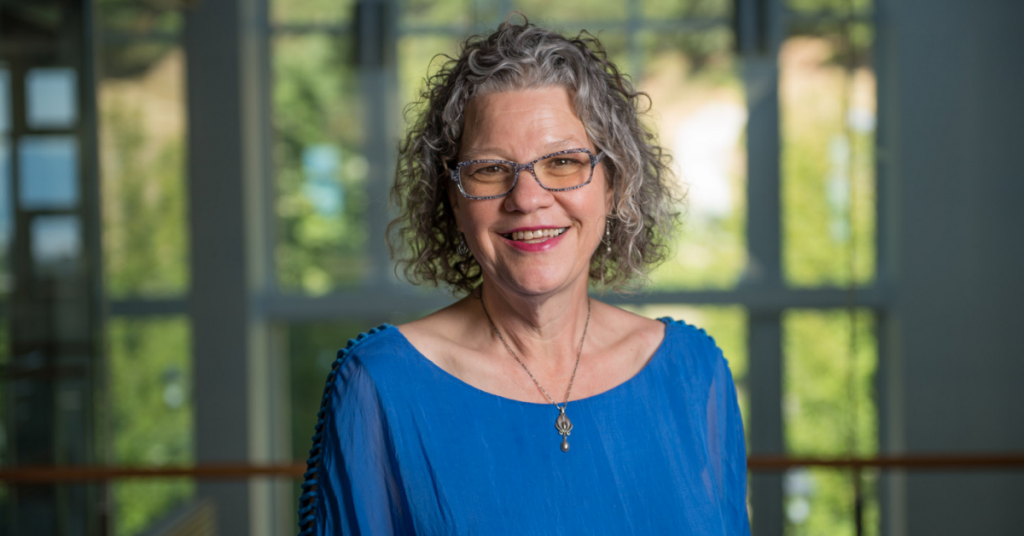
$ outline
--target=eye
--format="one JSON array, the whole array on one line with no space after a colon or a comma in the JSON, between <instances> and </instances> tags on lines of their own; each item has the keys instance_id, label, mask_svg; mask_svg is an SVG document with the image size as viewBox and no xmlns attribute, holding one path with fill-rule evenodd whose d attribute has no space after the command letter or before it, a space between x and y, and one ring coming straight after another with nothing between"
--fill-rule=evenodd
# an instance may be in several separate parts
<instances>
[{"instance_id":1,"label":"eye","mask_svg":"<svg viewBox=\"0 0 1024 536\"><path fill-rule=\"evenodd\" d=\"M499 162L479 162L467 164L464 177L479 181L502 181L507 179L511 172L511 168L506 164Z\"/></svg>"}]
</instances>

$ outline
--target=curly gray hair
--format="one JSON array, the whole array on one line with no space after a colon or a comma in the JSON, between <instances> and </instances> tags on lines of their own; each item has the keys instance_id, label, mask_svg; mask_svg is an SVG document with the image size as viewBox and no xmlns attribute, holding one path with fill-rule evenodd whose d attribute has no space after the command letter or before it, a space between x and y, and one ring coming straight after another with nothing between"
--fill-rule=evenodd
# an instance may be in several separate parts
<instances>
[{"instance_id":1,"label":"curly gray hair","mask_svg":"<svg viewBox=\"0 0 1024 536\"><path fill-rule=\"evenodd\" d=\"M667 241L676 227L678 212L667 155L640 121L640 100L648 96L637 90L609 59L597 39L585 31L571 39L531 24L524 19L522 24L503 22L491 36L472 36L463 43L458 59L449 57L437 72L427 79L419 101L406 111L419 113L404 141L400 143L396 179L390 195L400 214L389 226L388 243L393 256L409 282L448 286L455 293L472 291L482 277L480 267L471 256L458 255L461 239L448 198L449 169L454 167L459 152L465 108L474 96L496 92L552 86L566 87L574 97L575 110L596 148L605 153L603 162L614 191L613 214L610 218L609 250L601 246L591 259L590 278L602 286L621 290L646 277L647 270L667 257Z\"/></svg>"}]
</instances>

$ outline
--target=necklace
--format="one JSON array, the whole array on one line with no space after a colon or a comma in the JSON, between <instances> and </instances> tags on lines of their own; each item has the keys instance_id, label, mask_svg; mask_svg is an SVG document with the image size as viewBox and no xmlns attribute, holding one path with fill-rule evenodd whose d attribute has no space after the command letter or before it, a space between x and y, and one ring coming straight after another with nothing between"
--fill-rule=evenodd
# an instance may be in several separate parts
<instances>
[{"instance_id":1,"label":"necklace","mask_svg":"<svg viewBox=\"0 0 1024 536\"><path fill-rule=\"evenodd\" d=\"M561 450L566 453L570 448L566 437L571 434L572 424L565 412L578 367L589 324L591 313L591 304L588 296L587 305L587 316L573 372L563 403L560 407L539 382L525 364L512 349L496 326L488 312L483 300L483 291L481 286L479 298L486 317L490 325L507 350L523 368L538 388L550 402L560 412L555 422L555 428L562 437Z\"/></svg>"}]
</instances>

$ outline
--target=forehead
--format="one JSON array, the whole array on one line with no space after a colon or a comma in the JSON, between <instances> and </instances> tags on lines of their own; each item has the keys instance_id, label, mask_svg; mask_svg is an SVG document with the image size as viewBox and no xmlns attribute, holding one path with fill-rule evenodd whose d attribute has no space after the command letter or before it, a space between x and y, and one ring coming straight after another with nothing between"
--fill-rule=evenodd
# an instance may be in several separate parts
<instances>
[{"instance_id":1,"label":"forehead","mask_svg":"<svg viewBox=\"0 0 1024 536\"><path fill-rule=\"evenodd\" d=\"M542 150L556 151L562 149L589 146L585 127L576 115L572 96L566 88L559 86L551 86L533 89L487 93L473 98L467 106L460 153L466 157L483 156L487 154L509 158L527 156Z\"/></svg>"}]
</instances>

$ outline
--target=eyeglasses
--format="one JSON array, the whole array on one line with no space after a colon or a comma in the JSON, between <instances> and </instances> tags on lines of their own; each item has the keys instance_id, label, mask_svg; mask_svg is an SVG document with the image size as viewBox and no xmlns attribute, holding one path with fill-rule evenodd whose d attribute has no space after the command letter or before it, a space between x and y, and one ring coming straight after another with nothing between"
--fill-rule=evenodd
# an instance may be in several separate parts
<instances>
[{"instance_id":1,"label":"eyeglasses","mask_svg":"<svg viewBox=\"0 0 1024 536\"><path fill-rule=\"evenodd\" d=\"M452 173L452 179L457 183L462 194L467 198L480 200L493 199L505 196L515 187L520 171L528 170L542 187L549 191L563 191L572 190L587 185L591 181L594 169L599 161L605 156L602 151L595 155L585 148L562 150L524 164L503 160L477 160L461 162L457 164Z\"/></svg>"}]
</instances>

